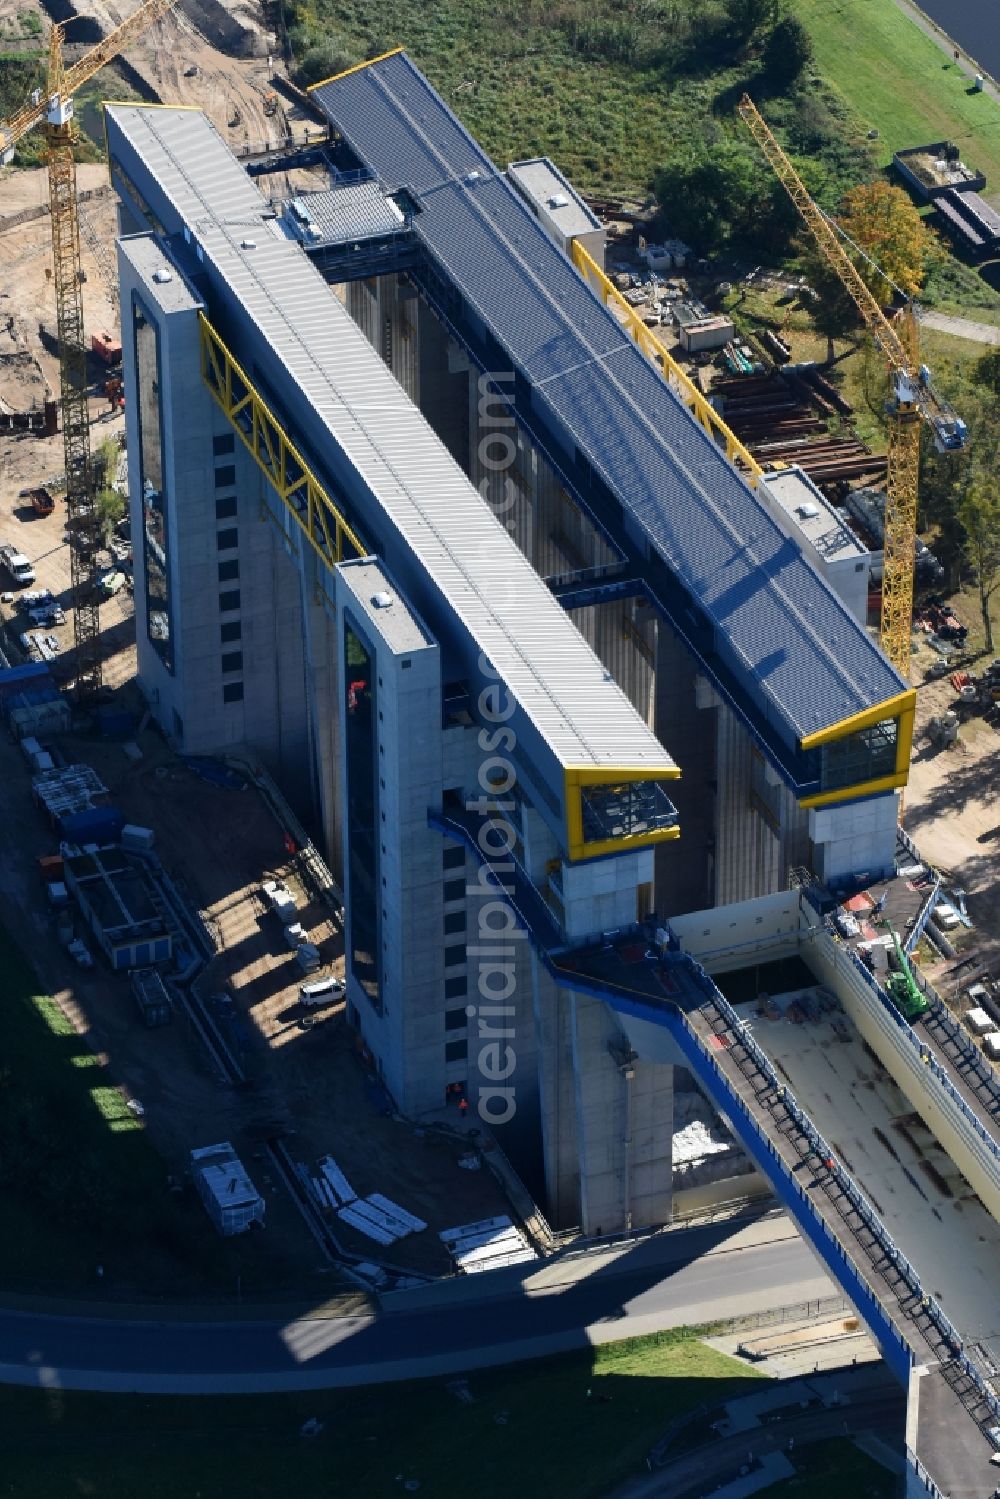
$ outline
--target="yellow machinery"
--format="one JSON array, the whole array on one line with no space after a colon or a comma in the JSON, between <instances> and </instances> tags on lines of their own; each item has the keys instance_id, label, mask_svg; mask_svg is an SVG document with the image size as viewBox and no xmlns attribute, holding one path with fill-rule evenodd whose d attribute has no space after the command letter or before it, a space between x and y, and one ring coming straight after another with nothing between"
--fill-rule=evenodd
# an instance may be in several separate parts
<instances>
[{"instance_id":1,"label":"yellow machinery","mask_svg":"<svg viewBox=\"0 0 1000 1499\"><path fill-rule=\"evenodd\" d=\"M95 506L89 419L89 384L81 289L83 280L74 155L73 94L131 41L172 8L176 0L145 0L144 4L72 67L64 68L62 53L63 27L54 25L50 37L47 83L13 119L0 124L0 161L9 156L16 142L37 124L45 121L61 388L60 399L63 430L75 648L75 688L78 701L94 701L101 686L99 599L96 560L99 548L100 525Z\"/></svg>"},{"instance_id":2,"label":"yellow machinery","mask_svg":"<svg viewBox=\"0 0 1000 1499\"><path fill-rule=\"evenodd\" d=\"M904 680L909 678L919 463L920 421L929 422L939 451L960 450L965 444L968 430L951 408L934 393L926 367L920 364L918 326L912 301L890 322L844 248L835 226L815 203L751 99L745 94L737 109L812 234L816 246L852 298L887 363L892 384L885 511L881 627L881 646Z\"/></svg>"}]
</instances>

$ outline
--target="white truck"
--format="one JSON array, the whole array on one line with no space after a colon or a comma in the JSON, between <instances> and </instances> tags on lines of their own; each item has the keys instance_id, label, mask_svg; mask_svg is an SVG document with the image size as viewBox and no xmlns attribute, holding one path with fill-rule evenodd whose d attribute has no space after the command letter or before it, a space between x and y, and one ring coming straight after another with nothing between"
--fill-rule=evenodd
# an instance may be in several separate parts
<instances>
[{"instance_id":1,"label":"white truck","mask_svg":"<svg viewBox=\"0 0 1000 1499\"><path fill-rule=\"evenodd\" d=\"M35 581L36 575L33 567L28 558L19 552L12 544L4 543L0 545L0 560L13 581L19 587L27 586Z\"/></svg>"}]
</instances>

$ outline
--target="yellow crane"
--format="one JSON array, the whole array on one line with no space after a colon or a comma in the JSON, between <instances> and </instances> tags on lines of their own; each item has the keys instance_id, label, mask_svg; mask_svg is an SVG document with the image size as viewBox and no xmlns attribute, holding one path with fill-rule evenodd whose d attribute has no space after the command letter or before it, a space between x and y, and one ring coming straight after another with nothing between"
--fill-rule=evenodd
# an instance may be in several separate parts
<instances>
[{"instance_id":1,"label":"yellow crane","mask_svg":"<svg viewBox=\"0 0 1000 1499\"><path fill-rule=\"evenodd\" d=\"M954 451L966 446L967 427L931 387L929 370L920 361L918 324L912 299L890 321L842 244L837 228L816 204L749 96L744 94L737 110L809 229L819 252L849 293L889 368L891 387L884 541L884 559L880 640L885 654L904 678L909 679L913 602L913 586L919 469L920 422L927 421L939 451Z\"/></svg>"},{"instance_id":2,"label":"yellow crane","mask_svg":"<svg viewBox=\"0 0 1000 1499\"><path fill-rule=\"evenodd\" d=\"M17 142L34 127L45 122L60 372L60 404L63 430L75 651L74 674L76 696L82 703L95 700L101 685L99 598L96 569L101 527L96 513L89 422L89 386L82 300L82 272L74 142L73 97L76 91L116 56L130 42L171 9L176 0L148 0L73 66L63 67L63 26L55 25L51 30L46 88L35 92L29 102L12 119L0 123L0 162L9 158Z\"/></svg>"}]
</instances>

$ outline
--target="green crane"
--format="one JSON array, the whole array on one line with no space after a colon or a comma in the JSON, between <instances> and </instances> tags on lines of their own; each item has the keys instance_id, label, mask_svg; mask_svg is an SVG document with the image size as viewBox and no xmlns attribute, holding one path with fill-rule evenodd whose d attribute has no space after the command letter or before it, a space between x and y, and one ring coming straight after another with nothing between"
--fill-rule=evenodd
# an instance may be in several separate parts
<instances>
[{"instance_id":1,"label":"green crane","mask_svg":"<svg viewBox=\"0 0 1000 1499\"><path fill-rule=\"evenodd\" d=\"M913 1022L927 1012L930 1007L928 1001L921 991L913 976L909 961L900 944L897 934L890 928L899 970L888 975L885 987L891 999L907 1021Z\"/></svg>"}]
</instances>

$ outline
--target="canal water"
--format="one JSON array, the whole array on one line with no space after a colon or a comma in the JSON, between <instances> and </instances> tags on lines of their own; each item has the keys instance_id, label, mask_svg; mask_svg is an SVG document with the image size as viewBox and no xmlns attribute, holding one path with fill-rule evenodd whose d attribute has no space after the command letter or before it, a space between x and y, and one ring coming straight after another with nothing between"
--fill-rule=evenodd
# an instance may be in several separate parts
<instances>
[{"instance_id":1,"label":"canal water","mask_svg":"<svg viewBox=\"0 0 1000 1499\"><path fill-rule=\"evenodd\" d=\"M963 49L994 77L1000 79L1000 0L918 0L921 9ZM882 0L883 4L892 0Z\"/></svg>"}]
</instances>

